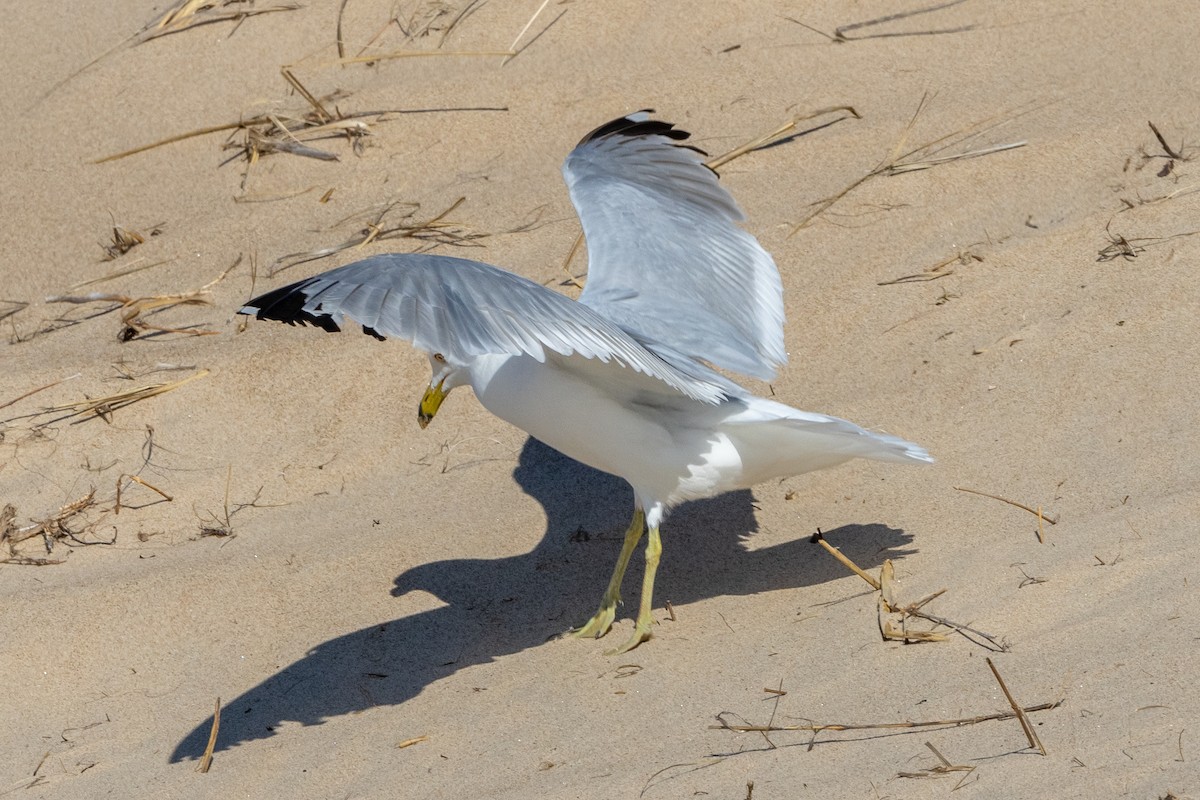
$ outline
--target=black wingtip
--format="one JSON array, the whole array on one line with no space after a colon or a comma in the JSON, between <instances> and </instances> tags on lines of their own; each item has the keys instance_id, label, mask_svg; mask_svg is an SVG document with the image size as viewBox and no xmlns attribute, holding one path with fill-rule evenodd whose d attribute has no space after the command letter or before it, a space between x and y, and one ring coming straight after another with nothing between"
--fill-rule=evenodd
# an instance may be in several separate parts
<instances>
[{"instance_id":1,"label":"black wingtip","mask_svg":"<svg viewBox=\"0 0 1200 800\"><path fill-rule=\"evenodd\" d=\"M304 309L307 297L303 290L309 281L301 281L272 291L252 299L241 308L238 313L252 315L258 319L284 322L290 325L312 325L328 332L339 332L340 328L330 315L326 314L313 313Z\"/></svg>"},{"instance_id":2,"label":"black wingtip","mask_svg":"<svg viewBox=\"0 0 1200 800\"><path fill-rule=\"evenodd\" d=\"M633 114L612 120L593 130L579 142L583 144L612 135L632 137L659 135L678 141L686 140L692 135L688 132L678 129L671 123L659 120L640 118L645 115L654 113L654 109L643 109Z\"/></svg>"}]
</instances>

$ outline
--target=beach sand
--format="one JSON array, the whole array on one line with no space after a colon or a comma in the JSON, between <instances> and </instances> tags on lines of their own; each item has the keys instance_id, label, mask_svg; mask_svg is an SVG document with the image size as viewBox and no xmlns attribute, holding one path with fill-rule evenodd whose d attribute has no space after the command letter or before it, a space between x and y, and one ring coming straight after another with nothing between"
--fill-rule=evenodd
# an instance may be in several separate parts
<instances>
[{"instance_id":1,"label":"beach sand","mask_svg":"<svg viewBox=\"0 0 1200 800\"><path fill-rule=\"evenodd\" d=\"M0 713L0 795L16 797L589 798L900 798L955 797L1200 797L1200 556L1200 280L1199 54L1192 11L1167 2L960 4L862 26L921 4L549 2L428 3L318 2L136 41L166 7L121 0L64 11L42 3L6 8L0 137L5 244L0 256L0 506L12 504L0 566L0 670L9 686ZM622 657L604 655L631 631L631 602L603 641L555 638L595 610L633 504L628 485L557 455L456 392L426 431L414 419L429 365L405 343L246 320L234 313L252 294L376 253L426 250L499 264L573 297L586 277L586 253L563 266L580 229L558 170L578 138L604 121L645 107L693 134L691 143L716 156L814 111L845 106L798 123L793 133L718 170L783 275L790 362L772 384L749 382L756 392L922 443L938 460L931 468L860 462L680 507L665 524L653 640ZM332 117L357 115L369 135L303 141L337 160L266 151L247 161L248 130L318 113L281 75L284 65ZM945 589L920 610L992 635L991 641L910 616L903 628L947 635L923 644L883 638L879 594L809 539L815 530L874 576L891 560L900 607ZM1043 754L1012 717L953 726L738 732L737 726L871 725L976 718L1011 710L988 657L1020 706L1060 705L1026 715ZM97 164L128 149L220 124L236 126ZM284 257L350 242L354 247L292 267ZM219 697L222 711L209 771L198 773ZM109 258L115 225L144 241ZM94 293L111 298L78 305L46 300ZM640 553L624 593L636 600Z\"/></svg>"}]
</instances>

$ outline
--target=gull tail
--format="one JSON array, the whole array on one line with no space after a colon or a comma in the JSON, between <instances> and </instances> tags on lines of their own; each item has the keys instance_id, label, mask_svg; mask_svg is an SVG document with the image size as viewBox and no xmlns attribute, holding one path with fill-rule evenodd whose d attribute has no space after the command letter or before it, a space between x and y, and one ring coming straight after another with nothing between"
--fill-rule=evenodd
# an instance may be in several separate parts
<instances>
[{"instance_id":1,"label":"gull tail","mask_svg":"<svg viewBox=\"0 0 1200 800\"><path fill-rule=\"evenodd\" d=\"M764 398L748 397L743 411L728 418L721 428L742 456L744 477L751 484L835 466L855 458L901 463L933 463L933 459L923 447L895 436L870 431L843 419L799 410Z\"/></svg>"}]
</instances>

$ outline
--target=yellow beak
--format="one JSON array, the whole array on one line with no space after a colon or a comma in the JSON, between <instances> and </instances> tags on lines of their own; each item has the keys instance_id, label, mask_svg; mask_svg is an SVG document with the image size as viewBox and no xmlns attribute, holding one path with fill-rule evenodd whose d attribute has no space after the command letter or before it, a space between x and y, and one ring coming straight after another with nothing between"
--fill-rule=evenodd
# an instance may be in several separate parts
<instances>
[{"instance_id":1,"label":"yellow beak","mask_svg":"<svg viewBox=\"0 0 1200 800\"><path fill-rule=\"evenodd\" d=\"M423 430L430 423L440 407L447 394L443 389L444 380L435 385L430 385L425 392L419 404L418 411L418 424Z\"/></svg>"}]
</instances>

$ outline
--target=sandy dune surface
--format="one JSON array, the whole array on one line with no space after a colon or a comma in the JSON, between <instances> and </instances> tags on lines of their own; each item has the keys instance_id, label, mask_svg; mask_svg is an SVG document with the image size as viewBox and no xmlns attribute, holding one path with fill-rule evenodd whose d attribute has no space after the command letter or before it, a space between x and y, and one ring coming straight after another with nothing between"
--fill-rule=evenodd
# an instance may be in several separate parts
<instances>
[{"instance_id":1,"label":"sandy dune surface","mask_svg":"<svg viewBox=\"0 0 1200 800\"><path fill-rule=\"evenodd\" d=\"M955 797L1200 797L1200 564L1196 542L1200 504L1200 99L1194 10L1166 2L944 3L773 3L522 2L229 4L174 21L208 23L152 37L168 7L124 0L64 10L24 3L5 10L0 155L5 239L0 264L0 509L0 668L8 686L0 712L0 795L13 797L898 798ZM625 483L572 462L483 411L463 389L423 432L415 420L428 362L403 343L246 320L234 312L251 295L374 253L427 250L497 263L573 297L587 276L584 252L563 268L579 229L558 169L577 139L599 123L643 107L693 133L692 143L715 156L820 110L772 144L741 155L718 170L783 275L790 363L762 394L920 442L939 460L927 469L861 462L680 507L665 524L654 639L619 658L603 654L630 632L630 604L604 641L555 638L596 608L632 506ZM809 539L815 530L873 576L892 563L896 607L945 591L919 610L993 638L879 610L879 594ZM1042 753L1014 719L976 720L1011 710L988 657L1020 706L1059 705L1026 715ZM795 727L879 724L971 719L970 724L819 731ZM880 621L910 632L941 631L945 641L883 639ZM226 127L97 164L103 157L218 125ZM209 771L199 773L218 697L222 712ZM288 255L351 246L303 264ZM205 16L268 10L238 21Z\"/></svg>"}]
</instances>

